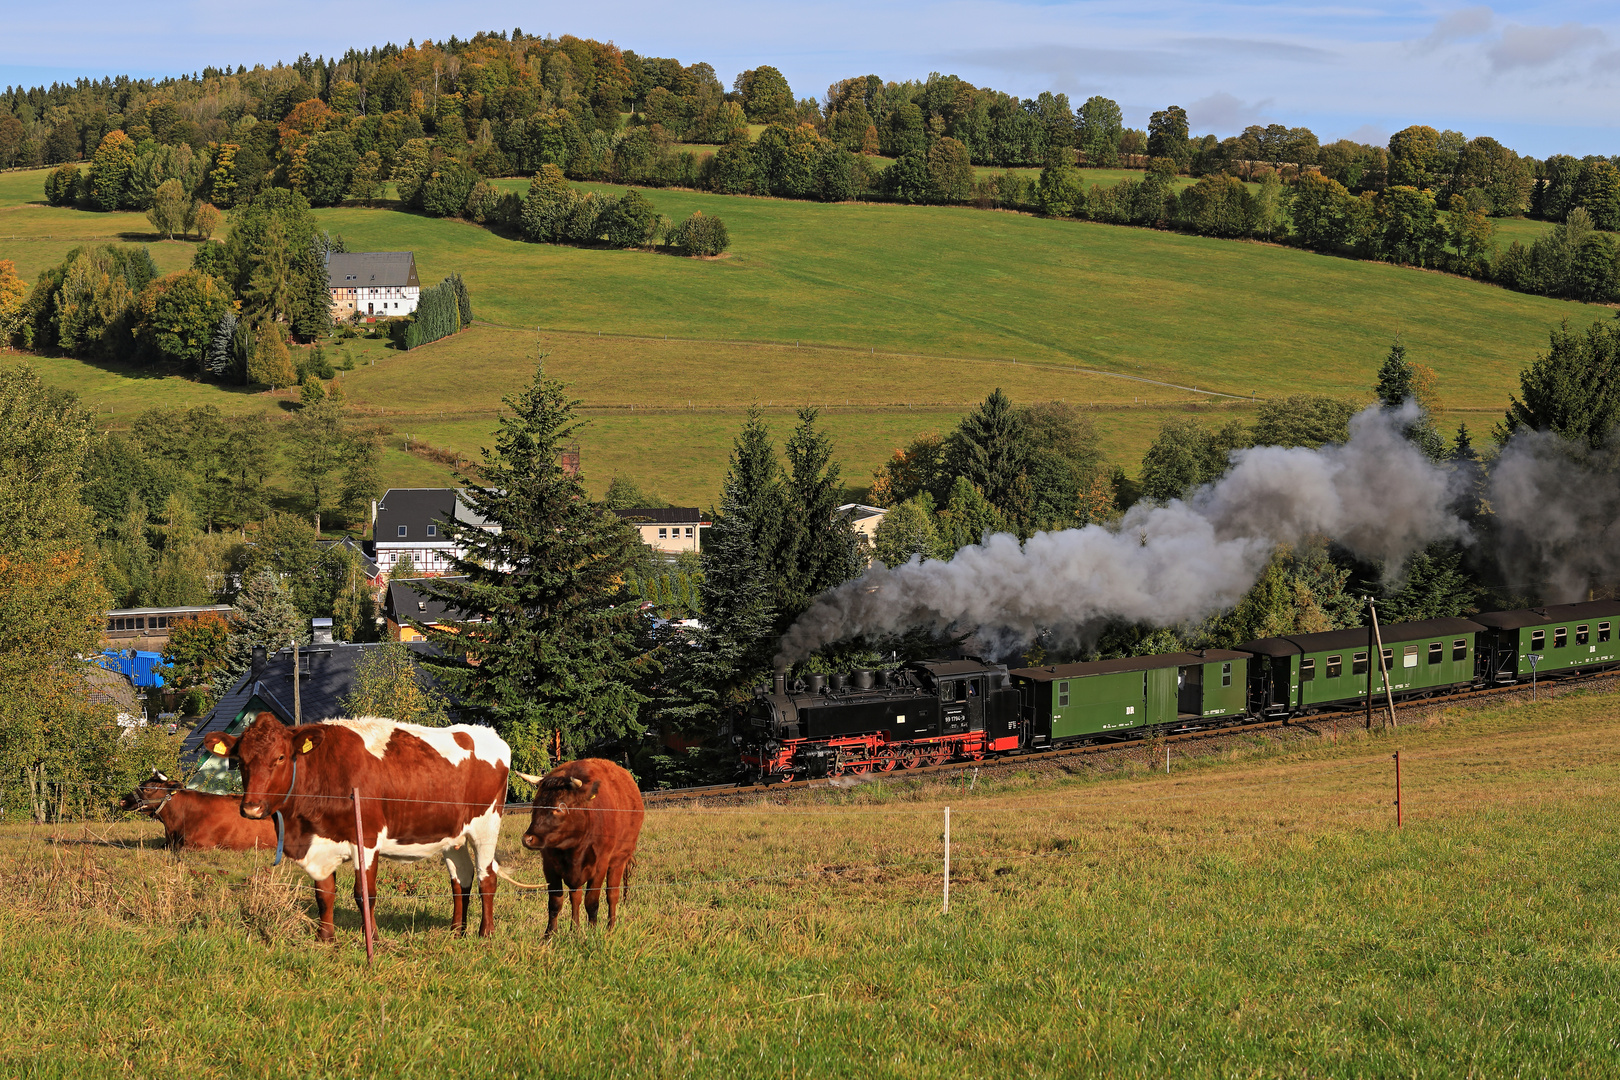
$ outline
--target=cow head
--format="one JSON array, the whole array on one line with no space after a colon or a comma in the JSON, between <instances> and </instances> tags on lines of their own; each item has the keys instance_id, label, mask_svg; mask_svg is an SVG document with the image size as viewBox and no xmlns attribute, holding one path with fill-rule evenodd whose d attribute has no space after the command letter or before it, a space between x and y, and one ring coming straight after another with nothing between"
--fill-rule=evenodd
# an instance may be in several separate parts
<instances>
[{"instance_id":1,"label":"cow head","mask_svg":"<svg viewBox=\"0 0 1620 1080\"><path fill-rule=\"evenodd\" d=\"M598 794L601 782L576 773L584 773L575 762L558 767L540 779L532 806L531 823L523 838L524 846L532 850L561 846L569 837L582 834L589 825L589 806Z\"/></svg>"},{"instance_id":2,"label":"cow head","mask_svg":"<svg viewBox=\"0 0 1620 1080\"><path fill-rule=\"evenodd\" d=\"M180 783L172 780L160 771L154 770L151 776L140 783L131 794L124 796L118 803L120 810L154 814L171 795L183 787Z\"/></svg>"},{"instance_id":3,"label":"cow head","mask_svg":"<svg viewBox=\"0 0 1620 1080\"><path fill-rule=\"evenodd\" d=\"M240 736L209 735L205 744L211 753L230 760L241 772L244 792L241 808L242 817L262 820L285 805L293 787L295 759L308 754L320 744L325 733L318 725L290 730L269 712L261 712Z\"/></svg>"}]
</instances>

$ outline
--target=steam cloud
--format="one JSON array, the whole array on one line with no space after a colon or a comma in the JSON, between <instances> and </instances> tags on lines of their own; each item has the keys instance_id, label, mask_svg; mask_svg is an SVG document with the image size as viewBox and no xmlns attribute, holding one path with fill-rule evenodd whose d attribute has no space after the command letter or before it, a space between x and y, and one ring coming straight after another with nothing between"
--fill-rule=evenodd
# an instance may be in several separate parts
<instances>
[{"instance_id":1,"label":"steam cloud","mask_svg":"<svg viewBox=\"0 0 1620 1080\"><path fill-rule=\"evenodd\" d=\"M1033 640L1042 629L1072 636L1111 618L1164 626L1198 620L1235 605L1258 578L1278 543L1297 543L1312 535L1328 535L1362 558L1381 560L1392 569L1430 541L1477 539L1455 510L1479 474L1432 464L1402 433L1419 417L1414 403L1399 411L1368 408L1351 419L1349 442L1318 449L1263 447L1237 451L1225 477L1165 506L1134 506L1114 529L1095 526L1036 535L1021 546L1015 537L1000 533L956 553L949 561L913 561L891 568L876 563L866 574L822 595L782 638L777 667L792 665L828 643L856 636L881 636L916 628L973 630L981 650L996 656ZM1620 577L1620 432L1601 450L1589 451L1550 434L1524 431L1509 442L1490 470L1484 537L1509 589L1551 602L1581 600L1589 582Z\"/></svg>"},{"instance_id":2,"label":"steam cloud","mask_svg":"<svg viewBox=\"0 0 1620 1080\"><path fill-rule=\"evenodd\" d=\"M1074 631L1112 618L1164 626L1203 618L1234 605L1255 582L1279 543L1296 543L1316 533L1331 536L1358 555L1395 564L1434 539L1469 539L1468 526L1452 511L1458 474L1431 463L1401 432L1417 419L1416 405L1393 412L1370 408L1351 418L1349 442L1317 449L1260 447L1234 452L1232 467L1222 479L1166 506L1133 506L1116 528L1096 526L1037 534L1025 543L1001 533L957 552L949 561L912 561L890 569L881 565L821 596L782 638L777 666L792 665L826 644L849 637L891 634L914 628L975 628L981 645L995 653L1032 640L1040 630Z\"/></svg>"}]
</instances>

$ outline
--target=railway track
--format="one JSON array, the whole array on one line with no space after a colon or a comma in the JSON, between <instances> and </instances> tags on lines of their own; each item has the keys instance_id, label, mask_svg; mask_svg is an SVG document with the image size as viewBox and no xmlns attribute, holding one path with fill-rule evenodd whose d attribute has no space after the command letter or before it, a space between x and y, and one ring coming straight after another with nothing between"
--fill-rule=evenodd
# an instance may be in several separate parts
<instances>
[{"instance_id":1,"label":"railway track","mask_svg":"<svg viewBox=\"0 0 1620 1080\"><path fill-rule=\"evenodd\" d=\"M1138 738L1102 741L1042 751L1024 752L977 761L963 760L905 770L883 775L904 778L999 765L1021 764L1060 758L1104 754L1143 744L1144 740ZM750 797L842 786L825 777L770 784L723 784L642 793L647 806L665 805L703 799ZM1163 736L1158 741L1163 744L1220 739L1257 731L1289 727L1320 734L1319 725L1331 721L1336 723L1363 717L1365 709L1326 711L1302 718L1257 721ZM1395 704L1396 713L1418 712L1447 704L1516 694L1531 695L1532 689L1524 683L1408 699ZM1542 681L1536 690L1554 696L1571 688L1603 680L1620 678L1620 671L1606 671ZM1385 712L1384 705L1374 705L1374 718Z\"/></svg>"}]
</instances>

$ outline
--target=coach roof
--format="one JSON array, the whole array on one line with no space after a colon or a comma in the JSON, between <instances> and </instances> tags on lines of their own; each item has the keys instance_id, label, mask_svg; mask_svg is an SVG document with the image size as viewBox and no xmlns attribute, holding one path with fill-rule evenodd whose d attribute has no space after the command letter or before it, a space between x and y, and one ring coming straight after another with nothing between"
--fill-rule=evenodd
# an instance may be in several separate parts
<instances>
[{"instance_id":1,"label":"coach roof","mask_svg":"<svg viewBox=\"0 0 1620 1080\"><path fill-rule=\"evenodd\" d=\"M1367 646L1371 635L1369 626L1350 629L1254 640L1236 646L1243 652L1274 656L1291 656L1337 649L1350 649ZM1417 622L1381 624L1380 635L1385 645L1395 642L1406 642L1477 633L1486 628L1478 622L1460 618L1443 618Z\"/></svg>"},{"instance_id":2,"label":"coach roof","mask_svg":"<svg viewBox=\"0 0 1620 1080\"><path fill-rule=\"evenodd\" d=\"M1571 604L1555 605L1538 608L1485 613L1474 616L1475 620L1489 627L1500 629L1515 629L1530 626L1538 626L1592 619L1620 616L1620 601L1598 600Z\"/></svg>"},{"instance_id":3,"label":"coach roof","mask_svg":"<svg viewBox=\"0 0 1620 1080\"><path fill-rule=\"evenodd\" d=\"M1098 661L1013 669L1010 675L1038 682L1082 678L1099 675L1200 665L1208 663L1251 659L1245 653L1226 650L1209 649L1198 652L1163 654Z\"/></svg>"}]
</instances>

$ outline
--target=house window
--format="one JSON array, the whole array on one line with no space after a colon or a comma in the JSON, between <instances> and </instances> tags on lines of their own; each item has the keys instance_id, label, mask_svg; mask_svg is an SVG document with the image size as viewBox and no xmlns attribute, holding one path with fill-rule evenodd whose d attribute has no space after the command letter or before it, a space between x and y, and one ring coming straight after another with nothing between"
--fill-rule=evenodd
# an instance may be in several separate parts
<instances>
[{"instance_id":1,"label":"house window","mask_svg":"<svg viewBox=\"0 0 1620 1080\"><path fill-rule=\"evenodd\" d=\"M1532 631L1531 638L1531 650L1536 651L1545 648L1545 631L1541 630Z\"/></svg>"},{"instance_id":2,"label":"house window","mask_svg":"<svg viewBox=\"0 0 1620 1080\"><path fill-rule=\"evenodd\" d=\"M1600 623L1597 628L1598 642L1608 642L1610 639L1610 623Z\"/></svg>"},{"instance_id":3,"label":"house window","mask_svg":"<svg viewBox=\"0 0 1620 1080\"><path fill-rule=\"evenodd\" d=\"M1307 658L1301 661L1300 678L1302 682L1315 680L1315 662L1314 658Z\"/></svg>"},{"instance_id":4,"label":"house window","mask_svg":"<svg viewBox=\"0 0 1620 1080\"><path fill-rule=\"evenodd\" d=\"M1576 642L1580 645L1586 645L1589 641L1589 626L1585 625L1578 625L1576 628Z\"/></svg>"},{"instance_id":5,"label":"house window","mask_svg":"<svg viewBox=\"0 0 1620 1080\"><path fill-rule=\"evenodd\" d=\"M660 528L658 531L658 539L668 539L668 532L667 528Z\"/></svg>"},{"instance_id":6,"label":"house window","mask_svg":"<svg viewBox=\"0 0 1620 1080\"><path fill-rule=\"evenodd\" d=\"M1404 647L1403 658L1403 668L1416 668L1418 665L1418 646L1414 645L1409 645Z\"/></svg>"},{"instance_id":7,"label":"house window","mask_svg":"<svg viewBox=\"0 0 1620 1080\"><path fill-rule=\"evenodd\" d=\"M1326 660L1326 665L1325 678L1339 678L1342 674L1342 655L1329 655Z\"/></svg>"},{"instance_id":8,"label":"house window","mask_svg":"<svg viewBox=\"0 0 1620 1080\"><path fill-rule=\"evenodd\" d=\"M1365 675L1368 670L1368 653L1364 651L1362 652L1354 653L1352 657L1352 675Z\"/></svg>"},{"instance_id":9,"label":"house window","mask_svg":"<svg viewBox=\"0 0 1620 1080\"><path fill-rule=\"evenodd\" d=\"M1467 659L1468 651L1468 641L1465 639L1455 639L1452 648L1452 657L1453 661L1463 661Z\"/></svg>"},{"instance_id":10,"label":"house window","mask_svg":"<svg viewBox=\"0 0 1620 1080\"><path fill-rule=\"evenodd\" d=\"M691 527L687 527L685 530L685 536L688 538L692 538L694 535L694 529Z\"/></svg>"},{"instance_id":11,"label":"house window","mask_svg":"<svg viewBox=\"0 0 1620 1080\"><path fill-rule=\"evenodd\" d=\"M1232 680L1232 665L1229 661L1222 664L1222 681L1221 685L1224 687L1230 687Z\"/></svg>"},{"instance_id":12,"label":"house window","mask_svg":"<svg viewBox=\"0 0 1620 1080\"><path fill-rule=\"evenodd\" d=\"M1067 707L1069 704L1069 683L1065 681L1058 684L1058 692L1059 690L1058 703L1058 707Z\"/></svg>"},{"instance_id":13,"label":"house window","mask_svg":"<svg viewBox=\"0 0 1620 1080\"><path fill-rule=\"evenodd\" d=\"M407 535L407 525L399 525L397 528L397 536L404 539Z\"/></svg>"},{"instance_id":14,"label":"house window","mask_svg":"<svg viewBox=\"0 0 1620 1080\"><path fill-rule=\"evenodd\" d=\"M1554 634L1554 649L1567 647L1568 641L1568 635L1567 628L1561 627L1555 629Z\"/></svg>"},{"instance_id":15,"label":"house window","mask_svg":"<svg viewBox=\"0 0 1620 1080\"><path fill-rule=\"evenodd\" d=\"M430 524L426 526L426 536L430 538L435 537L437 533L435 524Z\"/></svg>"},{"instance_id":16,"label":"house window","mask_svg":"<svg viewBox=\"0 0 1620 1080\"><path fill-rule=\"evenodd\" d=\"M1444 647L1442 642L1434 642L1429 644L1428 649L1428 663L1432 665L1441 663L1444 655Z\"/></svg>"}]
</instances>

